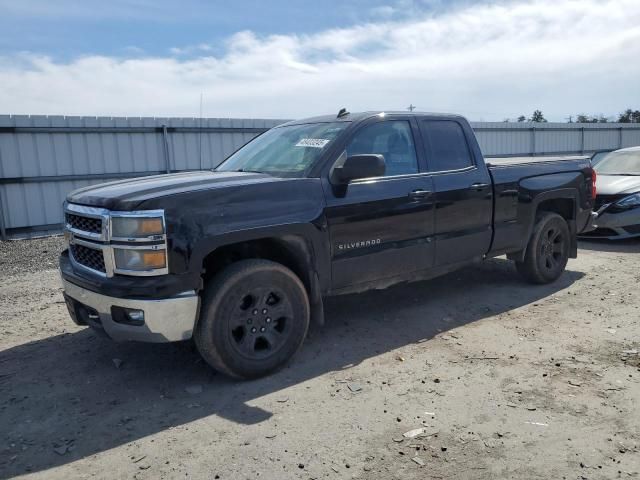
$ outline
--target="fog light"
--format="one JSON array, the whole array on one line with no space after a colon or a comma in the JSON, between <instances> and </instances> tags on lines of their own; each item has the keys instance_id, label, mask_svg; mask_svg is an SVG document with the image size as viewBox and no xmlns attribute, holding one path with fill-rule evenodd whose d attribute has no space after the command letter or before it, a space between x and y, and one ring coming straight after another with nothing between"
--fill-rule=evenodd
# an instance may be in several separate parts
<instances>
[{"instance_id":1,"label":"fog light","mask_svg":"<svg viewBox=\"0 0 640 480\"><path fill-rule=\"evenodd\" d=\"M139 322L140 324L144 323L144 312L141 310L126 310L126 314L129 320L133 323Z\"/></svg>"},{"instance_id":2,"label":"fog light","mask_svg":"<svg viewBox=\"0 0 640 480\"><path fill-rule=\"evenodd\" d=\"M113 306L111 309L112 317L113 321L117 323L138 326L144 325L144 311L136 309L131 309L123 307Z\"/></svg>"}]
</instances>

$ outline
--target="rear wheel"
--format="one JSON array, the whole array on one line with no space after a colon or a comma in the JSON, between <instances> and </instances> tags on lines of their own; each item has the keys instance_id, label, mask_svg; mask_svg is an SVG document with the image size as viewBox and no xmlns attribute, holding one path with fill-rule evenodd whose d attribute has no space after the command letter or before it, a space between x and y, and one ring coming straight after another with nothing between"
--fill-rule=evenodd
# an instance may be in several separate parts
<instances>
[{"instance_id":1,"label":"rear wheel","mask_svg":"<svg viewBox=\"0 0 640 480\"><path fill-rule=\"evenodd\" d=\"M555 213L548 212L539 215L527 247L524 261L516 263L517 271L530 282L540 284L549 283L557 279L564 271L569 258L570 242L570 230L564 218Z\"/></svg>"},{"instance_id":2,"label":"rear wheel","mask_svg":"<svg viewBox=\"0 0 640 480\"><path fill-rule=\"evenodd\" d=\"M211 366L225 374L238 378L257 378L272 372L284 365L299 349L306 335L309 323L309 301L303 284L292 271L280 264L265 260L244 260L233 264L216 276L206 285L199 321L194 335L197 348L202 356Z\"/></svg>"}]
</instances>

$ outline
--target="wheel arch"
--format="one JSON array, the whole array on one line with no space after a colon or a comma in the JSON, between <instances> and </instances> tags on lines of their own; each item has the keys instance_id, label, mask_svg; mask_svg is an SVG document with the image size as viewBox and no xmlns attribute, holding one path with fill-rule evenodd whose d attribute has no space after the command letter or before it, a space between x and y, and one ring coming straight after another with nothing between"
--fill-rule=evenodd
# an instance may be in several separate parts
<instances>
[{"instance_id":1,"label":"wheel arch","mask_svg":"<svg viewBox=\"0 0 640 480\"><path fill-rule=\"evenodd\" d=\"M230 239L226 242L220 243L203 255L201 266L203 285L226 267L240 260L252 259L259 259L270 260L283 265L291 270L301 280L308 294L311 307L311 320L321 326L324 322L324 317L322 301L322 290L320 276L317 268L318 262L316 251L312 242L305 236L294 233L259 236L243 240Z\"/></svg>"},{"instance_id":2,"label":"wheel arch","mask_svg":"<svg viewBox=\"0 0 640 480\"><path fill-rule=\"evenodd\" d=\"M570 247L569 254L570 258L576 258L577 254L577 229L576 224L578 205L578 190L574 188L565 188L561 189L556 189L540 193L534 197L531 203L530 211L525 238L526 242L524 248L520 251L508 255L509 259L523 262L529 242L535 226L541 213L546 212L556 213L565 219L569 227L570 235Z\"/></svg>"}]
</instances>

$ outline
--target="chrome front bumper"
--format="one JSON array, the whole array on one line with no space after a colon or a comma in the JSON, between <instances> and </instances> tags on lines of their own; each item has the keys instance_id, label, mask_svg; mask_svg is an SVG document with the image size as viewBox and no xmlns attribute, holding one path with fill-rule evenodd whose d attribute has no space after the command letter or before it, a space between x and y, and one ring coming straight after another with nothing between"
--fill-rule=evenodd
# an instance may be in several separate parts
<instances>
[{"instance_id":1,"label":"chrome front bumper","mask_svg":"<svg viewBox=\"0 0 640 480\"><path fill-rule=\"evenodd\" d=\"M137 300L109 297L80 287L63 279L64 292L71 317L78 325L88 325L98 329L102 329L107 336L117 341L170 342L191 339L198 313L199 305L199 297L194 291L186 292L171 298L155 300ZM133 325L115 321L112 312L112 306L144 311L144 323L140 325Z\"/></svg>"}]
</instances>

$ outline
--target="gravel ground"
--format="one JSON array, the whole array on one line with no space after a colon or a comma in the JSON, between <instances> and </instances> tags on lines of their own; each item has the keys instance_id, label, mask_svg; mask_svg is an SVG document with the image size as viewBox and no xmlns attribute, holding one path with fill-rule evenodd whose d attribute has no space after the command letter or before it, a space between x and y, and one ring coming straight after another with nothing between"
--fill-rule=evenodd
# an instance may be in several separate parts
<instances>
[{"instance_id":1,"label":"gravel ground","mask_svg":"<svg viewBox=\"0 0 640 480\"><path fill-rule=\"evenodd\" d=\"M24 240L0 241L0 262L1 268L0 275L5 277L57 268L59 254L64 248L64 238L60 235L30 240Z\"/></svg>"},{"instance_id":2,"label":"gravel ground","mask_svg":"<svg viewBox=\"0 0 640 480\"><path fill-rule=\"evenodd\" d=\"M62 245L60 239L0 243L0 479L19 476L48 479L94 478L321 479L595 479L640 478L640 294L640 242L582 243L578 259L570 261L567 272L553 285L531 286L521 281L508 261L497 259L435 280L331 299L326 303L327 326L313 331L301 353L286 369L266 379L237 383L213 372L199 358L189 343L168 345L116 344L70 322L62 299L55 258Z\"/></svg>"}]
</instances>

